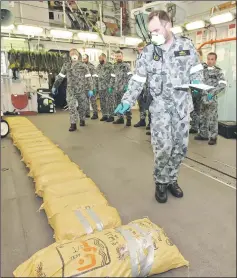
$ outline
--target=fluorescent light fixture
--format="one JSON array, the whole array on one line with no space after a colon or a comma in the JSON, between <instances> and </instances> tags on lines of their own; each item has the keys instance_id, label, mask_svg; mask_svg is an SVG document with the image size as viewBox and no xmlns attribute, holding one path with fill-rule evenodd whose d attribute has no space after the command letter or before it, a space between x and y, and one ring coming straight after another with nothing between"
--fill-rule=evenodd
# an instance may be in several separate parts
<instances>
[{"instance_id":1,"label":"fluorescent light fixture","mask_svg":"<svg viewBox=\"0 0 237 278\"><path fill-rule=\"evenodd\" d=\"M226 13L225 13L217 15L211 17L210 20L211 24L216 25L214 24L219 24L232 21L233 19L234 21L234 15L232 13L228 12Z\"/></svg>"},{"instance_id":2,"label":"fluorescent light fixture","mask_svg":"<svg viewBox=\"0 0 237 278\"><path fill-rule=\"evenodd\" d=\"M130 45L136 45L140 43L141 41L142 43L142 39L138 38L130 37L125 37L125 44Z\"/></svg>"},{"instance_id":3,"label":"fluorescent light fixture","mask_svg":"<svg viewBox=\"0 0 237 278\"><path fill-rule=\"evenodd\" d=\"M14 29L14 25L12 24L8 26L1 26L1 32L6 33L7 33L13 30Z\"/></svg>"},{"instance_id":4,"label":"fluorescent light fixture","mask_svg":"<svg viewBox=\"0 0 237 278\"><path fill-rule=\"evenodd\" d=\"M15 41L25 41L25 39L21 38L15 38L7 37L3 37L4 40Z\"/></svg>"},{"instance_id":5,"label":"fluorescent light fixture","mask_svg":"<svg viewBox=\"0 0 237 278\"><path fill-rule=\"evenodd\" d=\"M205 26L205 22L202 20L198 20L200 21L191 22L185 25L185 27L188 31L197 29L204 28Z\"/></svg>"},{"instance_id":6,"label":"fluorescent light fixture","mask_svg":"<svg viewBox=\"0 0 237 278\"><path fill-rule=\"evenodd\" d=\"M88 33L84 32L86 33L79 32L77 35L79 39L84 40L96 40L98 37L99 36L95 33Z\"/></svg>"},{"instance_id":7,"label":"fluorescent light fixture","mask_svg":"<svg viewBox=\"0 0 237 278\"><path fill-rule=\"evenodd\" d=\"M43 28L34 26L23 25L19 25L18 24L17 29L20 34L29 35L39 35L43 32Z\"/></svg>"},{"instance_id":8,"label":"fluorescent light fixture","mask_svg":"<svg viewBox=\"0 0 237 278\"><path fill-rule=\"evenodd\" d=\"M181 26L175 26L171 28L172 33L174 34L178 34L183 32L183 30Z\"/></svg>"},{"instance_id":9,"label":"fluorescent light fixture","mask_svg":"<svg viewBox=\"0 0 237 278\"><path fill-rule=\"evenodd\" d=\"M51 36L55 38L70 39L72 38L73 34L71 31L63 30L58 30L54 29L56 30L50 30L50 32Z\"/></svg>"}]
</instances>

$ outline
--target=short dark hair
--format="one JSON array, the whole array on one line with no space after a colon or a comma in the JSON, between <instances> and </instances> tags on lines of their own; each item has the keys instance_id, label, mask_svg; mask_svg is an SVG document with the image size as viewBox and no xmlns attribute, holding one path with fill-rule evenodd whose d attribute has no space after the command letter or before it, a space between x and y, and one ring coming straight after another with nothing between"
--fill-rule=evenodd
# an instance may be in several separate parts
<instances>
[{"instance_id":1,"label":"short dark hair","mask_svg":"<svg viewBox=\"0 0 237 278\"><path fill-rule=\"evenodd\" d=\"M208 56L212 56L211 55L215 56L215 60L217 60L217 54L215 52L212 52L208 53Z\"/></svg>"},{"instance_id":2,"label":"short dark hair","mask_svg":"<svg viewBox=\"0 0 237 278\"><path fill-rule=\"evenodd\" d=\"M72 49L69 51L69 55L73 50L73 52L77 52L77 53L79 57L80 60L82 57L81 53L76 49Z\"/></svg>"},{"instance_id":3,"label":"short dark hair","mask_svg":"<svg viewBox=\"0 0 237 278\"><path fill-rule=\"evenodd\" d=\"M117 54L122 54L123 56L123 52L120 50L118 50L114 53Z\"/></svg>"},{"instance_id":4,"label":"short dark hair","mask_svg":"<svg viewBox=\"0 0 237 278\"><path fill-rule=\"evenodd\" d=\"M107 57L106 54L102 53L101 53L100 57L101 56L105 58Z\"/></svg>"},{"instance_id":5,"label":"short dark hair","mask_svg":"<svg viewBox=\"0 0 237 278\"><path fill-rule=\"evenodd\" d=\"M156 11L152 11L149 15L148 18L148 22L150 22L154 17L158 17L160 21L161 20L168 22L171 22L171 20L167 12L163 10L154 10Z\"/></svg>"},{"instance_id":6,"label":"short dark hair","mask_svg":"<svg viewBox=\"0 0 237 278\"><path fill-rule=\"evenodd\" d=\"M89 59L89 55L87 54L83 54L83 56L87 58L88 59Z\"/></svg>"}]
</instances>

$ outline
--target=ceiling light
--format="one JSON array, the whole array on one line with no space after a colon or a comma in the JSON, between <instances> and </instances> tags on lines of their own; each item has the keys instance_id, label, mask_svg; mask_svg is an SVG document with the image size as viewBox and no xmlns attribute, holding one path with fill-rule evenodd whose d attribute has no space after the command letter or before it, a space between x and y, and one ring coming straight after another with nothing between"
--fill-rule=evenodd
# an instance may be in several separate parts
<instances>
[{"instance_id":1,"label":"ceiling light","mask_svg":"<svg viewBox=\"0 0 237 278\"><path fill-rule=\"evenodd\" d=\"M125 44L130 45L136 45L140 43L141 41L142 43L142 39L138 38L130 37L125 37Z\"/></svg>"},{"instance_id":2,"label":"ceiling light","mask_svg":"<svg viewBox=\"0 0 237 278\"><path fill-rule=\"evenodd\" d=\"M174 34L178 34L183 32L183 30L181 26L175 26L171 28L172 33Z\"/></svg>"},{"instance_id":3,"label":"ceiling light","mask_svg":"<svg viewBox=\"0 0 237 278\"><path fill-rule=\"evenodd\" d=\"M95 33L85 33L79 32L77 35L79 39L84 40L96 40L98 37L99 36Z\"/></svg>"},{"instance_id":4,"label":"ceiling light","mask_svg":"<svg viewBox=\"0 0 237 278\"><path fill-rule=\"evenodd\" d=\"M55 38L70 39L72 38L73 34L72 32L64 30L50 30L50 32L51 36Z\"/></svg>"},{"instance_id":5,"label":"ceiling light","mask_svg":"<svg viewBox=\"0 0 237 278\"><path fill-rule=\"evenodd\" d=\"M234 15L232 13L228 12L226 13L225 13L217 15L211 17L210 20L211 24L216 25L214 24L219 24L232 21L233 19L234 21Z\"/></svg>"},{"instance_id":6,"label":"ceiling light","mask_svg":"<svg viewBox=\"0 0 237 278\"><path fill-rule=\"evenodd\" d=\"M21 38L15 38L7 37L3 37L4 40L15 41L25 41L25 39Z\"/></svg>"},{"instance_id":7,"label":"ceiling light","mask_svg":"<svg viewBox=\"0 0 237 278\"><path fill-rule=\"evenodd\" d=\"M9 32L14 29L14 25L12 24L8 26L1 26L1 32L3 32L4 33Z\"/></svg>"},{"instance_id":8,"label":"ceiling light","mask_svg":"<svg viewBox=\"0 0 237 278\"><path fill-rule=\"evenodd\" d=\"M205 22L203 20L199 20L199 21L192 22L185 25L185 27L188 31L197 29L204 28L205 26Z\"/></svg>"},{"instance_id":9,"label":"ceiling light","mask_svg":"<svg viewBox=\"0 0 237 278\"><path fill-rule=\"evenodd\" d=\"M20 34L28 35L32 35L33 36L35 35L39 35L43 32L43 28L34 26L20 25L19 26L18 24L17 29Z\"/></svg>"}]
</instances>

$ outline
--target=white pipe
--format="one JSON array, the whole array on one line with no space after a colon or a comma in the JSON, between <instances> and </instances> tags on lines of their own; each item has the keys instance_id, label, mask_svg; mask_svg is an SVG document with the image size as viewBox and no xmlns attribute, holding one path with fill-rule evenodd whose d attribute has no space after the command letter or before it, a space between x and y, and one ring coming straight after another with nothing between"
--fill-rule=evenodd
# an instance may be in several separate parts
<instances>
[{"instance_id":1,"label":"white pipe","mask_svg":"<svg viewBox=\"0 0 237 278\"><path fill-rule=\"evenodd\" d=\"M64 28L66 28L66 19L65 6L65 1L62 1L63 5L63 18Z\"/></svg>"},{"instance_id":2,"label":"white pipe","mask_svg":"<svg viewBox=\"0 0 237 278\"><path fill-rule=\"evenodd\" d=\"M99 8L100 22L100 30L102 34L102 6L103 5L99 4Z\"/></svg>"},{"instance_id":3,"label":"white pipe","mask_svg":"<svg viewBox=\"0 0 237 278\"><path fill-rule=\"evenodd\" d=\"M122 11L123 13L122 9L123 10L121 6L120 11L120 34L121 38L123 34L122 33L122 21L123 17L121 16L123 16Z\"/></svg>"},{"instance_id":4,"label":"white pipe","mask_svg":"<svg viewBox=\"0 0 237 278\"><path fill-rule=\"evenodd\" d=\"M19 1L19 7L20 13L21 23L23 23L23 13L22 8L21 1Z\"/></svg>"}]
</instances>

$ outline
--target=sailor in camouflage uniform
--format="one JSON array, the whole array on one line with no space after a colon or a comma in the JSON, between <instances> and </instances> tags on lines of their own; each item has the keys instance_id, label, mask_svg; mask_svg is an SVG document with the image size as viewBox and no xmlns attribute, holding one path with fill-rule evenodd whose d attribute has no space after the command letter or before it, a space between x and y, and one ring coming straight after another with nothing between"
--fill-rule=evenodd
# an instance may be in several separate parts
<instances>
[{"instance_id":1,"label":"sailor in camouflage uniform","mask_svg":"<svg viewBox=\"0 0 237 278\"><path fill-rule=\"evenodd\" d=\"M114 120L113 112L114 110L114 97L112 87L111 89L110 84L114 82L115 75L113 73L113 65L109 62L106 61L106 54L102 53L99 58L99 64L96 69L97 79L96 86L96 90L98 91L100 98L100 103L102 115L102 117L99 121L113 122Z\"/></svg>"},{"instance_id":2,"label":"sailor in camouflage uniform","mask_svg":"<svg viewBox=\"0 0 237 278\"><path fill-rule=\"evenodd\" d=\"M94 87L93 92L93 96L89 97L87 93L87 90L85 93L88 99L88 104L86 113L86 117L89 118L90 118L90 101L93 111L93 116L91 117L92 121L94 119L98 119L98 110L96 100L96 93L97 93L95 88L95 84L97 80L97 75L95 72L95 68L93 64L89 62L89 56L86 54L84 54L83 57L83 62L88 66L90 74L91 74L93 82Z\"/></svg>"},{"instance_id":3,"label":"sailor in camouflage uniform","mask_svg":"<svg viewBox=\"0 0 237 278\"><path fill-rule=\"evenodd\" d=\"M120 104L115 111L121 114L130 109L135 103L148 77L150 93L153 99L149 109L151 113L151 142L153 147L154 157L154 178L156 186L156 191L155 196L157 201L163 203L167 201L167 188L176 197L183 197L183 192L177 182L180 166L187 152L189 129L190 113L193 108L191 95L184 85L192 83L203 83L203 67L200 63L197 53L193 44L188 38L174 36L170 30L172 26L168 14L164 11L154 11L149 14L148 21L148 28L152 35L152 41L153 43L144 48L141 58L138 60L135 72L129 83L127 92L124 95Z\"/></svg>"},{"instance_id":4,"label":"sailor in camouflage uniform","mask_svg":"<svg viewBox=\"0 0 237 278\"><path fill-rule=\"evenodd\" d=\"M112 80L111 81L110 88L114 91L115 105L116 106L120 103L124 93L127 89L128 87L128 83L132 75L129 64L124 62L123 61L123 54L119 49L115 54L116 63L114 65L113 73L116 77ZM117 114L118 119L112 123L117 124L124 124L124 119L122 115L121 114ZM126 114L127 119L126 126L131 126L131 111L127 111Z\"/></svg>"},{"instance_id":5,"label":"sailor in camouflage uniform","mask_svg":"<svg viewBox=\"0 0 237 278\"><path fill-rule=\"evenodd\" d=\"M148 86L147 82L146 82L142 91L137 100L138 102L140 115L140 119L138 123L133 126L136 127L142 127L146 126L146 110L150 109L149 108L148 104L147 106L148 96ZM138 44L137 49L138 53L137 60L140 58L142 51L146 45L146 43L144 42L142 42ZM147 130L151 129L150 128L150 120L147 127Z\"/></svg>"},{"instance_id":6,"label":"sailor in camouflage uniform","mask_svg":"<svg viewBox=\"0 0 237 278\"><path fill-rule=\"evenodd\" d=\"M201 99L201 95L198 90L192 90L191 93L192 93L193 105L193 110L191 114L191 124L190 122L191 127L189 131L190 134L194 134L199 132L198 131L200 127L200 109ZM197 51L200 60L203 66L203 67L207 64L203 62L203 55L201 49Z\"/></svg>"},{"instance_id":7,"label":"sailor in camouflage uniform","mask_svg":"<svg viewBox=\"0 0 237 278\"><path fill-rule=\"evenodd\" d=\"M72 49L69 54L71 59L69 61L64 63L60 72L55 81L52 89L52 93L55 94L56 90L62 82L65 77L67 78L67 101L69 109L70 119L71 127L70 125L69 131L74 131L77 129L76 124L78 120L78 112L80 119L80 126L85 126L85 120L86 110L88 103L87 98L85 94L85 89L89 95L93 95L93 84L92 79L87 66L82 63L82 58L80 53L76 49ZM77 108L77 102L78 104L78 111Z\"/></svg>"},{"instance_id":8,"label":"sailor in camouflage uniform","mask_svg":"<svg viewBox=\"0 0 237 278\"><path fill-rule=\"evenodd\" d=\"M226 87L227 83L225 80L224 75L221 69L216 66L217 54L212 52L207 55L207 64L204 65L204 76L205 84L215 88L208 91L208 94L201 95L200 119L200 130L199 134L195 138L195 140L209 140L208 145L215 145L217 141L218 131L218 97L217 99L219 93L224 91ZM210 130L210 135L209 133Z\"/></svg>"}]
</instances>

